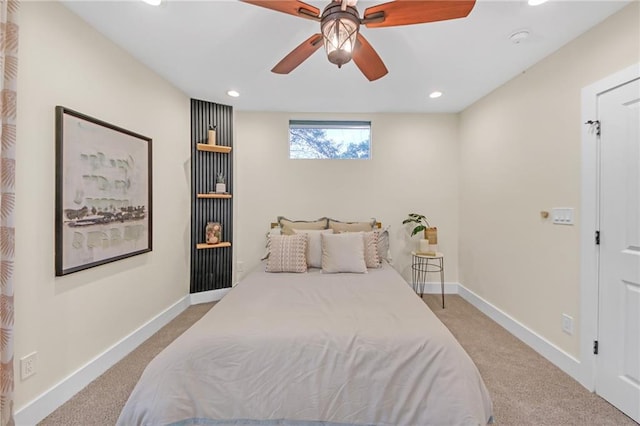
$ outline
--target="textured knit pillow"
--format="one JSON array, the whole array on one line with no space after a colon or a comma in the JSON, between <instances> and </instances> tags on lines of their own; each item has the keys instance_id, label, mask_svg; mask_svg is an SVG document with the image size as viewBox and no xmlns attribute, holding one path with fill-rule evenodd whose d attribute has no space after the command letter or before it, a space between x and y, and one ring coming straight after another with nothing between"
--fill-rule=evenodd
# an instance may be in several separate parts
<instances>
[{"instance_id":1,"label":"textured knit pillow","mask_svg":"<svg viewBox=\"0 0 640 426\"><path fill-rule=\"evenodd\" d=\"M302 273L307 271L306 254L307 240L307 236L303 234L295 235L269 235L269 256L266 267L266 272L291 272Z\"/></svg>"},{"instance_id":2,"label":"textured knit pillow","mask_svg":"<svg viewBox=\"0 0 640 426\"><path fill-rule=\"evenodd\" d=\"M377 229L372 232L378 233L378 240L377 244L378 248L378 256L381 263L383 259L384 260L391 261L391 258L389 250L389 225L383 229Z\"/></svg>"},{"instance_id":3,"label":"textured knit pillow","mask_svg":"<svg viewBox=\"0 0 640 426\"><path fill-rule=\"evenodd\" d=\"M273 227L266 235L265 253L261 259L261 260L265 260L269 257L270 243L270 236L275 235L280 235L282 230L278 227Z\"/></svg>"},{"instance_id":4,"label":"textured knit pillow","mask_svg":"<svg viewBox=\"0 0 640 426\"><path fill-rule=\"evenodd\" d=\"M354 233L331 234L321 234L322 248L322 273L337 273L341 272L364 273L368 272L364 257L364 238L362 232L352 232Z\"/></svg>"},{"instance_id":5,"label":"textured knit pillow","mask_svg":"<svg viewBox=\"0 0 640 426\"><path fill-rule=\"evenodd\" d=\"M366 266L369 268L377 268L381 266L381 261L379 255L378 247L379 239L379 233L375 231L371 231L363 233L364 239L364 255Z\"/></svg>"},{"instance_id":6,"label":"textured knit pillow","mask_svg":"<svg viewBox=\"0 0 640 426\"><path fill-rule=\"evenodd\" d=\"M333 233L333 230L329 229L321 230L297 229L293 229L294 234L306 234L308 238L307 245L307 267L320 268L322 267L322 255L321 234Z\"/></svg>"}]
</instances>

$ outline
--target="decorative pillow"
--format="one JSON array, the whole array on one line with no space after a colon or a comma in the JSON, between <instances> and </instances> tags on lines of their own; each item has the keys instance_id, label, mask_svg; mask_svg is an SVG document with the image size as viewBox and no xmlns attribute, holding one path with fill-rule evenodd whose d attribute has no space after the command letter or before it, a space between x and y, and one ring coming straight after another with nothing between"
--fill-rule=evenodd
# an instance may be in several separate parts
<instances>
[{"instance_id":1,"label":"decorative pillow","mask_svg":"<svg viewBox=\"0 0 640 426\"><path fill-rule=\"evenodd\" d=\"M328 218L324 217L313 221L293 221L288 219L281 216L278 216L277 220L278 224L283 231L284 235L289 235L293 234L293 229L317 229L319 230L328 228Z\"/></svg>"},{"instance_id":2,"label":"decorative pillow","mask_svg":"<svg viewBox=\"0 0 640 426\"><path fill-rule=\"evenodd\" d=\"M351 232L353 233L331 234L321 234L322 248L322 272L327 273L349 272L356 273L367 273L367 268L364 257L364 240L363 233L359 232Z\"/></svg>"},{"instance_id":3,"label":"decorative pillow","mask_svg":"<svg viewBox=\"0 0 640 426\"><path fill-rule=\"evenodd\" d=\"M378 239L377 246L379 259L380 261L384 260L391 261L391 257L389 253L389 225L383 229L377 229L372 232L378 233Z\"/></svg>"},{"instance_id":4,"label":"decorative pillow","mask_svg":"<svg viewBox=\"0 0 640 426\"><path fill-rule=\"evenodd\" d=\"M364 242L364 255L365 261L367 268L377 268L381 266L381 259L379 252L378 246L379 238L379 234L378 230L374 230L376 231L363 232Z\"/></svg>"},{"instance_id":5,"label":"decorative pillow","mask_svg":"<svg viewBox=\"0 0 640 426\"><path fill-rule=\"evenodd\" d=\"M261 260L265 260L269 257L270 247L270 236L275 235L281 235L281 229L277 227L275 227L270 229L270 230L266 235L265 253L261 259Z\"/></svg>"},{"instance_id":6,"label":"decorative pillow","mask_svg":"<svg viewBox=\"0 0 640 426\"><path fill-rule=\"evenodd\" d=\"M335 233L344 232L372 231L376 224L376 220L377 219L373 218L369 221L363 222L343 222L328 218L328 227L334 230Z\"/></svg>"},{"instance_id":7,"label":"decorative pillow","mask_svg":"<svg viewBox=\"0 0 640 426\"><path fill-rule=\"evenodd\" d=\"M269 255L266 268L266 272L293 272L302 273L307 271L306 254L307 240L307 236L302 234L288 236L286 235L269 235Z\"/></svg>"},{"instance_id":8,"label":"decorative pillow","mask_svg":"<svg viewBox=\"0 0 640 426\"><path fill-rule=\"evenodd\" d=\"M297 229L293 229L294 234L303 234L307 235L307 267L320 268L322 267L322 253L321 234L330 234L334 231L330 229L319 230Z\"/></svg>"},{"instance_id":9,"label":"decorative pillow","mask_svg":"<svg viewBox=\"0 0 640 426\"><path fill-rule=\"evenodd\" d=\"M381 266L381 259L378 252L379 233L375 231L371 231L363 233L364 241L364 255L366 266L369 268L377 268Z\"/></svg>"}]
</instances>

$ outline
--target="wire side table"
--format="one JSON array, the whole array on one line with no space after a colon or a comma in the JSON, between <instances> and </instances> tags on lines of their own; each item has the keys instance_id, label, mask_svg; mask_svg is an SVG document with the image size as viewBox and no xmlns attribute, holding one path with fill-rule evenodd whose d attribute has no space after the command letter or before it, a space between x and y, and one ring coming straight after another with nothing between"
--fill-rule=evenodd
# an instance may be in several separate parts
<instances>
[{"instance_id":1,"label":"wire side table","mask_svg":"<svg viewBox=\"0 0 640 426\"><path fill-rule=\"evenodd\" d=\"M445 308L444 291L444 255L436 251L435 255L431 255L421 254L417 252L412 252L412 275L414 291L422 297L423 295L428 273L440 273L442 304L443 309Z\"/></svg>"}]
</instances>

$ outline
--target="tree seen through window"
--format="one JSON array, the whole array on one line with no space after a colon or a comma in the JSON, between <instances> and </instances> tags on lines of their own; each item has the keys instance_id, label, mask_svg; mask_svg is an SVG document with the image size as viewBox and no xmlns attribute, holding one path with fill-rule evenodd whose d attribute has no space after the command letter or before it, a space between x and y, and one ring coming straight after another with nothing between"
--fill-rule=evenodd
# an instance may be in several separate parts
<instances>
[{"instance_id":1,"label":"tree seen through window","mask_svg":"<svg viewBox=\"0 0 640 426\"><path fill-rule=\"evenodd\" d=\"M290 123L290 159L369 159L371 146L370 139L370 122L334 121L292 121Z\"/></svg>"}]
</instances>

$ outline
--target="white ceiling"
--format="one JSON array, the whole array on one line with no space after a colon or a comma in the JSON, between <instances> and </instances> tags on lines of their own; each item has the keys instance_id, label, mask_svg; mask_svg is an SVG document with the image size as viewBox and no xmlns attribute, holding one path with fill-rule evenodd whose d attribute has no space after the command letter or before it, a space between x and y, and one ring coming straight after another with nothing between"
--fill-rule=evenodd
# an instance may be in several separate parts
<instances>
[{"instance_id":1,"label":"white ceiling","mask_svg":"<svg viewBox=\"0 0 640 426\"><path fill-rule=\"evenodd\" d=\"M233 0L188 1L165 0L158 8L138 1L62 1L67 7L118 45L191 97L229 105L239 110L321 112L459 112L626 5L630 0L585 1L575 0L553 0L536 7L529 6L525 0L491 1L479 0L468 17L449 21L388 28L360 28L362 32L386 64L390 74L370 83L351 61L340 69L328 62L322 48L288 75L271 74L270 69L300 43L319 31L319 23ZM531 37L518 44L509 41L509 35L521 29L529 30ZM385 1L359 0L358 7L361 14L368 7ZM427 95L436 89L445 93L440 99L430 99ZM322 10L329 1L306 1ZM241 93L240 98L231 98L225 94L231 88Z\"/></svg>"}]
</instances>

